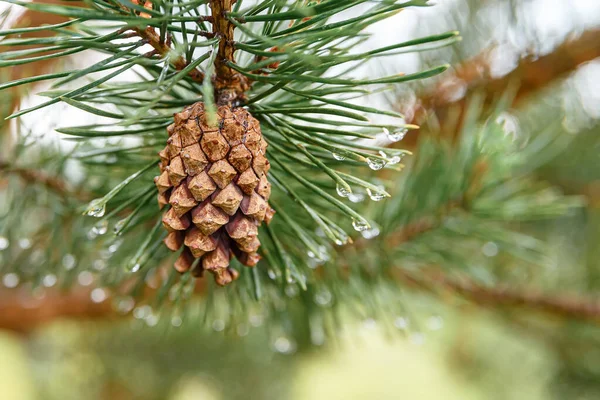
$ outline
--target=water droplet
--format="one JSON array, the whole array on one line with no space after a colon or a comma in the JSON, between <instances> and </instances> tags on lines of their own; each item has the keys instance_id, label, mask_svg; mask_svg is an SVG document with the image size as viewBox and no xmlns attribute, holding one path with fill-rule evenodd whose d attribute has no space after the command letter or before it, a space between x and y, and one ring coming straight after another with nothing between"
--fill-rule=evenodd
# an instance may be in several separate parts
<instances>
[{"instance_id":1,"label":"water droplet","mask_svg":"<svg viewBox=\"0 0 600 400\"><path fill-rule=\"evenodd\" d=\"M225 327L225 323L223 320L217 319L213 321L212 326L213 330L217 331L218 332L223 331Z\"/></svg>"},{"instance_id":2,"label":"water droplet","mask_svg":"<svg viewBox=\"0 0 600 400\"><path fill-rule=\"evenodd\" d=\"M442 329L443 325L444 322L442 317L440 316L430 316L427 321L427 325L430 330L434 331Z\"/></svg>"},{"instance_id":3,"label":"water droplet","mask_svg":"<svg viewBox=\"0 0 600 400\"><path fill-rule=\"evenodd\" d=\"M285 289L285 293L288 297L292 298L297 296L299 292L299 291L296 285L287 285Z\"/></svg>"},{"instance_id":4,"label":"water droplet","mask_svg":"<svg viewBox=\"0 0 600 400\"><path fill-rule=\"evenodd\" d=\"M8 248L10 243L8 239L6 237L2 236L0 236L0 251Z\"/></svg>"},{"instance_id":5,"label":"water droplet","mask_svg":"<svg viewBox=\"0 0 600 400\"><path fill-rule=\"evenodd\" d=\"M115 224L113 231L116 235L122 235L122 230L127 222L127 218L124 218L120 220Z\"/></svg>"},{"instance_id":6,"label":"water droplet","mask_svg":"<svg viewBox=\"0 0 600 400\"><path fill-rule=\"evenodd\" d=\"M55 285L57 282L57 276L53 274L48 274L43 277L42 282L43 286L47 287L51 287Z\"/></svg>"},{"instance_id":7,"label":"water droplet","mask_svg":"<svg viewBox=\"0 0 600 400\"><path fill-rule=\"evenodd\" d=\"M386 161L382 159L378 158L367 158L367 163L369 167L373 170L379 170L383 168L386 164Z\"/></svg>"},{"instance_id":8,"label":"water droplet","mask_svg":"<svg viewBox=\"0 0 600 400\"><path fill-rule=\"evenodd\" d=\"M377 329L377 323L374 319L370 318L367 318L363 323L363 327L368 330L373 330Z\"/></svg>"},{"instance_id":9,"label":"water droplet","mask_svg":"<svg viewBox=\"0 0 600 400\"><path fill-rule=\"evenodd\" d=\"M270 269L267 272L268 275L270 279L275 280L276 280L277 276L277 274L274 270Z\"/></svg>"},{"instance_id":10,"label":"water droplet","mask_svg":"<svg viewBox=\"0 0 600 400\"><path fill-rule=\"evenodd\" d=\"M84 286L88 286L92 284L93 282L93 275L88 271L83 271L78 274L78 281L80 285Z\"/></svg>"},{"instance_id":11,"label":"water droplet","mask_svg":"<svg viewBox=\"0 0 600 400\"><path fill-rule=\"evenodd\" d=\"M343 186L339 184L337 184L336 187L337 194L341 197L347 197L352 193L350 189Z\"/></svg>"},{"instance_id":12,"label":"water droplet","mask_svg":"<svg viewBox=\"0 0 600 400\"><path fill-rule=\"evenodd\" d=\"M374 226L370 229L368 229L361 232L362 237L368 240L377 237L380 233L380 231L378 227L376 226Z\"/></svg>"},{"instance_id":13,"label":"water droplet","mask_svg":"<svg viewBox=\"0 0 600 400\"><path fill-rule=\"evenodd\" d=\"M384 193L367 188L366 190L371 200L375 201L379 201L385 198L386 196Z\"/></svg>"},{"instance_id":14,"label":"water droplet","mask_svg":"<svg viewBox=\"0 0 600 400\"><path fill-rule=\"evenodd\" d=\"M3 285L7 288L12 288L16 287L19 283L20 279L18 275L14 273L9 273L5 275L4 275L2 279L2 281Z\"/></svg>"},{"instance_id":15,"label":"water droplet","mask_svg":"<svg viewBox=\"0 0 600 400\"><path fill-rule=\"evenodd\" d=\"M91 300L95 303L100 303L106 300L108 296L105 290L101 288L96 288L91 291L90 296Z\"/></svg>"},{"instance_id":16,"label":"water droplet","mask_svg":"<svg viewBox=\"0 0 600 400\"><path fill-rule=\"evenodd\" d=\"M141 265L140 263L136 263L131 266L130 265L129 271L133 273L140 271Z\"/></svg>"},{"instance_id":17,"label":"water droplet","mask_svg":"<svg viewBox=\"0 0 600 400\"><path fill-rule=\"evenodd\" d=\"M384 128L384 131L388 139L393 142L397 142L403 139L408 131L408 129L403 127L402 128L398 128L393 130L390 132L389 130Z\"/></svg>"},{"instance_id":18,"label":"water droplet","mask_svg":"<svg viewBox=\"0 0 600 400\"><path fill-rule=\"evenodd\" d=\"M482 253L487 257L495 257L498 253L499 250L497 244L493 242L486 242L482 247Z\"/></svg>"},{"instance_id":19,"label":"water droplet","mask_svg":"<svg viewBox=\"0 0 600 400\"><path fill-rule=\"evenodd\" d=\"M285 336L278 336L273 342L273 346L274 350L280 353L285 354L293 354L296 350L296 343L291 339Z\"/></svg>"},{"instance_id":20,"label":"water droplet","mask_svg":"<svg viewBox=\"0 0 600 400\"><path fill-rule=\"evenodd\" d=\"M333 297L330 291L326 289L323 289L316 293L314 297L315 302L319 305L324 306L328 306L332 303Z\"/></svg>"},{"instance_id":21,"label":"water droplet","mask_svg":"<svg viewBox=\"0 0 600 400\"><path fill-rule=\"evenodd\" d=\"M258 314L254 314L249 316L249 323L254 327L258 327L262 325L264 321L264 317L262 315Z\"/></svg>"},{"instance_id":22,"label":"water droplet","mask_svg":"<svg viewBox=\"0 0 600 400\"><path fill-rule=\"evenodd\" d=\"M394 319L394 326L398 329L402 330L406 330L408 328L409 324L407 319L403 317L398 317Z\"/></svg>"},{"instance_id":23,"label":"water droplet","mask_svg":"<svg viewBox=\"0 0 600 400\"><path fill-rule=\"evenodd\" d=\"M347 158L343 155L333 152L332 154L333 158L339 161L342 161L346 159Z\"/></svg>"},{"instance_id":24,"label":"water droplet","mask_svg":"<svg viewBox=\"0 0 600 400\"><path fill-rule=\"evenodd\" d=\"M32 245L32 241L26 238L21 238L23 239L19 239L18 244L20 248L25 249L29 249Z\"/></svg>"},{"instance_id":25,"label":"water droplet","mask_svg":"<svg viewBox=\"0 0 600 400\"><path fill-rule=\"evenodd\" d=\"M76 258L71 254L65 254L62 259L62 263L63 267L67 270L70 270L74 268L76 264Z\"/></svg>"},{"instance_id":26,"label":"water droplet","mask_svg":"<svg viewBox=\"0 0 600 400\"><path fill-rule=\"evenodd\" d=\"M148 316L152 314L152 308L148 305L142 305L144 306L140 306L136 307L133 311L133 314L134 318L139 319L144 319L148 317Z\"/></svg>"},{"instance_id":27,"label":"water droplet","mask_svg":"<svg viewBox=\"0 0 600 400\"><path fill-rule=\"evenodd\" d=\"M355 230L361 232L366 230L370 228L370 227L367 221L363 220L352 219L352 225Z\"/></svg>"},{"instance_id":28,"label":"water droplet","mask_svg":"<svg viewBox=\"0 0 600 400\"><path fill-rule=\"evenodd\" d=\"M111 253L115 253L118 250L119 244L115 244L117 243L113 244L108 247L108 251Z\"/></svg>"},{"instance_id":29,"label":"water droplet","mask_svg":"<svg viewBox=\"0 0 600 400\"><path fill-rule=\"evenodd\" d=\"M108 228L108 222L107 220L103 220L99 222L92 228L92 232L96 235L103 235L107 232Z\"/></svg>"},{"instance_id":30,"label":"water droplet","mask_svg":"<svg viewBox=\"0 0 600 400\"><path fill-rule=\"evenodd\" d=\"M359 203L365 200L365 195L362 193L353 193L348 196L348 198L349 200L354 203Z\"/></svg>"},{"instance_id":31,"label":"water droplet","mask_svg":"<svg viewBox=\"0 0 600 400\"><path fill-rule=\"evenodd\" d=\"M182 324L182 318L179 316L173 316L171 319L171 325L175 327L180 327Z\"/></svg>"},{"instance_id":32,"label":"water droplet","mask_svg":"<svg viewBox=\"0 0 600 400\"><path fill-rule=\"evenodd\" d=\"M409 340L410 342L415 345L421 345L423 344L425 340L425 336L421 333L416 332L411 334L410 333Z\"/></svg>"},{"instance_id":33,"label":"water droplet","mask_svg":"<svg viewBox=\"0 0 600 400\"><path fill-rule=\"evenodd\" d=\"M92 266L95 270L100 271L106 268L106 261L105 261L101 259L96 259L92 264Z\"/></svg>"},{"instance_id":34,"label":"water droplet","mask_svg":"<svg viewBox=\"0 0 600 400\"><path fill-rule=\"evenodd\" d=\"M105 215L106 207L106 203L105 205L103 198L98 198L100 199L95 199L90 202L87 211L87 215L93 217L100 218Z\"/></svg>"},{"instance_id":35,"label":"water droplet","mask_svg":"<svg viewBox=\"0 0 600 400\"><path fill-rule=\"evenodd\" d=\"M134 307L135 306L135 302L133 298L128 296L123 298L119 300L116 307L118 312L122 314L126 314L130 312Z\"/></svg>"},{"instance_id":36,"label":"water droplet","mask_svg":"<svg viewBox=\"0 0 600 400\"><path fill-rule=\"evenodd\" d=\"M149 314L145 319L145 321L146 325L151 327L157 325L159 321L159 316L155 314Z\"/></svg>"}]
</instances>

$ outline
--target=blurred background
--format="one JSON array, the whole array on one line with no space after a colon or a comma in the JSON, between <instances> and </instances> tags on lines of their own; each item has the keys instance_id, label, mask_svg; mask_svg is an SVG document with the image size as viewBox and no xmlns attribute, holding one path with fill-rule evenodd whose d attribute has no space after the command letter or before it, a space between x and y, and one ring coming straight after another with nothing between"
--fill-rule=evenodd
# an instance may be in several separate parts
<instances>
[{"instance_id":1,"label":"blurred background","mask_svg":"<svg viewBox=\"0 0 600 400\"><path fill-rule=\"evenodd\" d=\"M600 294L600 59L600 3L596 0L438 0L433 7L406 10L378 25L364 47L379 46L454 29L460 31L463 40L451 46L424 53L413 53L386 58L384 62L362 66L368 73L413 72L443 61L453 66L439 77L400 87L396 93L371 99L383 107L393 107L423 125L418 135L456 135L455 123L474 94L488 102L509 90L513 94L502 124L515 135L535 136L548 129L561 133L552 153L539 160L532 172L559 187L564 193L584 196L586 205L573 214L544 223L522 224L518 228L550 243L551 252L539 268L509 269L506 282L527 282L527 287L545 292L574 294L592 301L581 306L585 319L557 313L521 311L519 302L535 301L552 310L553 300L526 297L515 300L510 311L501 307L503 293L471 294L471 301L456 301L451 288L434 293L408 281L403 295L410 307L390 310L389 322L341 315L343 330L333 341L313 337L310 346L269 328L261 314L252 315L249 322L226 328L218 319L207 325L174 318L160 318L148 307L127 298L114 299L93 285L93 274L85 270L77 275L74 287L67 293L56 288L56 275L45 275L37 287L22 283L18 274L0 272L0 399L175 399L408 399L415 400L460 399L553 399L588 400L600 398ZM24 117L20 125L5 123L2 127L4 153L17 130L29 131L49 148L70 148L48 133L66 116L57 107ZM6 225L0 232L0 263L20 263L17 248L27 250L35 239L12 237ZM5 15L3 28L54 23L45 15L13 9ZM8 115L18 103L30 106L39 100L22 91L1 91L1 115ZM1 81L32 75L25 68L0 72ZM8 174L1 173L0 201L11 197ZM481 249L483 257L493 257L499 252L492 241ZM42 62L28 67L50 71L57 66ZM66 254L61 261L66 269L76 261ZM49 186L62 184L49 177L39 177ZM103 269L99 259L88 270ZM401 145L415 146L411 135ZM69 119L85 118L70 110ZM436 116L423 121L425 111ZM20 178L32 178L23 170ZM72 180L85 179L73 173ZM0 206L3 215L11 212ZM10 11L5 3L0 11Z\"/></svg>"}]
</instances>

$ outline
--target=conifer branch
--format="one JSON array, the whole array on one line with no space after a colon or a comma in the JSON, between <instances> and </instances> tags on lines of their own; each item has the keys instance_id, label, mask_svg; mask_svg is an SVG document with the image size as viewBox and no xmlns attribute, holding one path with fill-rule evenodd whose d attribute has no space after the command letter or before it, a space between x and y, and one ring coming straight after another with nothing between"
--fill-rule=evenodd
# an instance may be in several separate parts
<instances>
[{"instance_id":1,"label":"conifer branch","mask_svg":"<svg viewBox=\"0 0 600 400\"><path fill-rule=\"evenodd\" d=\"M538 311L562 317L586 320L593 322L600 322L600 300L561 294L553 295L548 295L532 289L515 289L502 285L491 287L484 287L464 277L460 279L452 278L438 268L425 270L420 270L416 273L400 267L393 270L394 277L418 288L442 296L446 293L453 293L469 300L481 306L504 307L518 307L533 311Z\"/></svg>"},{"instance_id":2,"label":"conifer branch","mask_svg":"<svg viewBox=\"0 0 600 400\"><path fill-rule=\"evenodd\" d=\"M448 73L432 88L427 89L418 95L418 100L406 108L400 100L395 108L404 113L408 122L419 124L424 121L428 113L434 113L443 128L452 115L464 115L468 98L474 93L484 93L487 101L492 101L494 97L508 89L513 85L518 85L513 100L513 107L571 73L580 65L600 57L600 29L592 29L575 38L571 38L546 55L522 58L516 68L506 75L494 78L491 74L492 61L490 57L491 49L486 49L481 53L455 67L453 73ZM402 142L413 147L416 143L417 135L410 135ZM446 132L452 136L456 133L453 128Z\"/></svg>"},{"instance_id":3,"label":"conifer branch","mask_svg":"<svg viewBox=\"0 0 600 400\"><path fill-rule=\"evenodd\" d=\"M12 166L8 163L0 161L0 171L13 174L20 177L26 184L34 184L41 185L60 196L62 199L71 199L75 198L82 202L86 202L92 199L94 196L88 192L72 190L65 181L58 177L50 175L40 170Z\"/></svg>"}]
</instances>

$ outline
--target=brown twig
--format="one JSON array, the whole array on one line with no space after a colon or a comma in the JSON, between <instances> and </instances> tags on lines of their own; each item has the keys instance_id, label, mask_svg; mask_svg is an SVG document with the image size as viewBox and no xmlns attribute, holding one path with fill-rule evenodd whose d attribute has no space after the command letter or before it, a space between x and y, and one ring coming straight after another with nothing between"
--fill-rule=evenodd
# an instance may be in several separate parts
<instances>
[{"instance_id":1,"label":"brown twig","mask_svg":"<svg viewBox=\"0 0 600 400\"><path fill-rule=\"evenodd\" d=\"M20 177L26 184L34 184L41 185L65 199L72 199L74 198L84 202L90 201L93 197L92 193L72 190L67 183L59 177L53 176L39 170L12 166L8 163L0 161L0 171L13 174Z\"/></svg>"},{"instance_id":2,"label":"brown twig","mask_svg":"<svg viewBox=\"0 0 600 400\"><path fill-rule=\"evenodd\" d=\"M500 77L494 77L491 72L493 65L492 52L489 48L475 57L456 66L453 73L449 72L433 87L419 94L416 102L407 106L399 103L397 108L406 115L408 122L420 124L424 122L429 114L434 114L439 121L443 131L453 134L457 133L458 129L443 129L447 123L455 122L463 118L466 107L466 101L471 93L483 93L489 103L514 85L518 85L513 101L512 106L518 106L524 101L557 81L566 77L582 64L600 57L600 29L593 29L564 42L550 53L536 58L528 57L521 59L516 67L509 73ZM415 145L418 135L410 135L401 143L410 147Z\"/></svg>"},{"instance_id":3,"label":"brown twig","mask_svg":"<svg viewBox=\"0 0 600 400\"><path fill-rule=\"evenodd\" d=\"M249 82L247 78L230 67L227 64L235 62L234 55L235 50L234 41L234 31L235 25L228 19L226 14L231 11L233 5L236 0L210 0L210 6L212 13L212 23L214 36L220 39L218 48L218 52L215 61L215 77L213 82L215 89L215 98L218 104L231 104L239 100L244 98L244 94L249 88Z\"/></svg>"},{"instance_id":4,"label":"brown twig","mask_svg":"<svg viewBox=\"0 0 600 400\"><path fill-rule=\"evenodd\" d=\"M447 292L455 294L467 299L481 306L508 307L516 307L570 318L574 318L596 322L600 322L600 301L596 299L585 298L572 295L550 295L531 289L515 289L505 286L485 287L465 278L459 279L451 278L439 269L420 270L419 272L412 272L404 268L398 268L393 271L394 277L406 283L433 293L440 294Z\"/></svg>"}]
</instances>

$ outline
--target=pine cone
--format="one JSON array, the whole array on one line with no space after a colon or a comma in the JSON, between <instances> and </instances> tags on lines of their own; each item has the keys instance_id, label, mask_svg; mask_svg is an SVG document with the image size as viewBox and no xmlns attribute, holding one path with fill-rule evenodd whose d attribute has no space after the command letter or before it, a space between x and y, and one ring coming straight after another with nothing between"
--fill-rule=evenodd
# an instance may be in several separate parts
<instances>
[{"instance_id":1,"label":"pine cone","mask_svg":"<svg viewBox=\"0 0 600 400\"><path fill-rule=\"evenodd\" d=\"M261 257L256 253L260 245L257 228L264 219L269 224L274 212L267 203L271 188L266 176L271 164L264 156L267 145L261 133L259 122L245 109L219 106L216 126L209 126L203 103L195 103L174 116L174 123L167 128L169 136L166 147L159 153L161 174L154 179L159 192L158 201L161 208L170 204L170 209L163 214L163 225L169 232L164 242L172 252L184 247L174 266L181 273L188 271L196 259L201 259L190 273L200 277L205 269L214 274L217 284L226 285L237 278L238 272L229 267L229 260L235 255L242 264L254 267Z\"/></svg>"}]
</instances>

